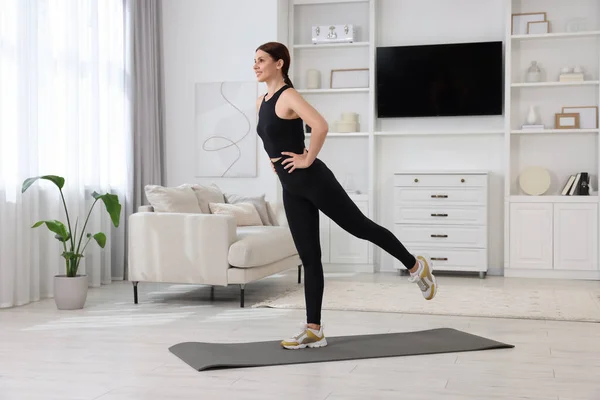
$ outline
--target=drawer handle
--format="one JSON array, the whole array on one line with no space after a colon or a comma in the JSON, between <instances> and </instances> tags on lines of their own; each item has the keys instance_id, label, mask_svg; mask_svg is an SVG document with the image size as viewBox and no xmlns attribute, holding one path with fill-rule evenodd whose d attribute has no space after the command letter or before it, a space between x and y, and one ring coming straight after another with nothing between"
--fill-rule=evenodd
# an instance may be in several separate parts
<instances>
[{"instance_id":1,"label":"drawer handle","mask_svg":"<svg viewBox=\"0 0 600 400\"><path fill-rule=\"evenodd\" d=\"M431 260L440 261L446 261L449 259L446 257L432 257Z\"/></svg>"},{"instance_id":2,"label":"drawer handle","mask_svg":"<svg viewBox=\"0 0 600 400\"><path fill-rule=\"evenodd\" d=\"M465 181L465 180L463 177L461 180L461 183L464 183Z\"/></svg>"},{"instance_id":3,"label":"drawer handle","mask_svg":"<svg viewBox=\"0 0 600 400\"><path fill-rule=\"evenodd\" d=\"M448 195L431 195L431 198L448 198Z\"/></svg>"},{"instance_id":4,"label":"drawer handle","mask_svg":"<svg viewBox=\"0 0 600 400\"><path fill-rule=\"evenodd\" d=\"M433 217L446 217L449 215L447 214L434 213L430 215Z\"/></svg>"},{"instance_id":5,"label":"drawer handle","mask_svg":"<svg viewBox=\"0 0 600 400\"><path fill-rule=\"evenodd\" d=\"M419 182L418 178L415 178L414 181L415 183Z\"/></svg>"},{"instance_id":6,"label":"drawer handle","mask_svg":"<svg viewBox=\"0 0 600 400\"><path fill-rule=\"evenodd\" d=\"M446 234L431 234L431 238L432 237L447 238L449 236Z\"/></svg>"}]
</instances>

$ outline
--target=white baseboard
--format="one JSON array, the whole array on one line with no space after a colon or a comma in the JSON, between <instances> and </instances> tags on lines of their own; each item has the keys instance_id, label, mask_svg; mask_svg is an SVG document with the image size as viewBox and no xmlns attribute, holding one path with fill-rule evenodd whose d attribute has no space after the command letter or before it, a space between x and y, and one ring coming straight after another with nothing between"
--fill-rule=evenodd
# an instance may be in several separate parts
<instances>
[{"instance_id":1,"label":"white baseboard","mask_svg":"<svg viewBox=\"0 0 600 400\"><path fill-rule=\"evenodd\" d=\"M505 268L504 273L504 277L527 278L556 279L583 280L600 280L600 271L580 271L558 270L523 269Z\"/></svg>"},{"instance_id":2,"label":"white baseboard","mask_svg":"<svg viewBox=\"0 0 600 400\"><path fill-rule=\"evenodd\" d=\"M338 273L343 272L372 273L374 272L374 264L336 264L324 263L323 266L324 272L334 272Z\"/></svg>"}]
</instances>

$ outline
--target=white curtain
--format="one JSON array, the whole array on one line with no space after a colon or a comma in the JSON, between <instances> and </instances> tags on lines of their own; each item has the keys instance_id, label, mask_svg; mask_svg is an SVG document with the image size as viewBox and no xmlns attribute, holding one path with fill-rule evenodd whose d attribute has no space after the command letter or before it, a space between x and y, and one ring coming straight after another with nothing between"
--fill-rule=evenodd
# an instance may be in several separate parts
<instances>
[{"instance_id":1,"label":"white curtain","mask_svg":"<svg viewBox=\"0 0 600 400\"><path fill-rule=\"evenodd\" d=\"M64 247L45 226L30 228L38 220L57 220L68 224L58 188L49 181L39 180L23 194L20 189L26 178L42 175L58 175L66 178L63 190L72 228L77 223L80 232L93 201L92 192L117 194L124 210L131 179L131 129L128 75L125 49L127 40L123 0L0 0L0 308L16 306L53 296L53 276L65 273L65 260L61 256ZM120 227L114 228L103 203L99 201L95 206L85 231L91 233L104 232L108 239L103 250L93 240L86 248L78 273L88 275L90 286L97 287L123 277L125 250L124 230L125 214L121 213Z\"/></svg>"}]
</instances>

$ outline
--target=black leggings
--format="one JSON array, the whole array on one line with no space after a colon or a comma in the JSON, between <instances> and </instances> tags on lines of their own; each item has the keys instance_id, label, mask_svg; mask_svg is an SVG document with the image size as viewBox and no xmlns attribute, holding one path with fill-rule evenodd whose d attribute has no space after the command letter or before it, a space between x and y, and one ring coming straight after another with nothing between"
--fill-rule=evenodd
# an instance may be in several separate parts
<instances>
[{"instance_id":1,"label":"black leggings","mask_svg":"<svg viewBox=\"0 0 600 400\"><path fill-rule=\"evenodd\" d=\"M366 240L378 246L399 260L408 269L413 268L416 262L415 258L389 230L375 223L364 215L342 187L326 164L317 158L309 168L297 169L289 173L282 163L286 156L273 163L282 185L284 207L289 227L300 258L304 266L305 282L305 298L307 313L307 323L320 324L324 282L319 233L319 209L344 230L358 238Z\"/></svg>"}]
</instances>

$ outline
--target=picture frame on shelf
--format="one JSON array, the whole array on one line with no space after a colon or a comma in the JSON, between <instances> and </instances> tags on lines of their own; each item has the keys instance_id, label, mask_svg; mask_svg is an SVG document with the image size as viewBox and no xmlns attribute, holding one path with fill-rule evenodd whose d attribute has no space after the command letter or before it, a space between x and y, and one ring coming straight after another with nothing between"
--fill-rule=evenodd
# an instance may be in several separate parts
<instances>
[{"instance_id":1,"label":"picture frame on shelf","mask_svg":"<svg viewBox=\"0 0 600 400\"><path fill-rule=\"evenodd\" d=\"M523 35L528 34L528 22L540 22L547 21L547 16L546 12L531 12L529 13L515 13L511 15L511 31L513 35Z\"/></svg>"},{"instance_id":2,"label":"picture frame on shelf","mask_svg":"<svg viewBox=\"0 0 600 400\"><path fill-rule=\"evenodd\" d=\"M580 129L598 129L598 114L599 106L563 106L562 109L562 113L579 113L580 117Z\"/></svg>"},{"instance_id":3,"label":"picture frame on shelf","mask_svg":"<svg viewBox=\"0 0 600 400\"><path fill-rule=\"evenodd\" d=\"M527 34L546 34L550 33L550 22L548 21L530 21L528 22L527 23Z\"/></svg>"},{"instance_id":4,"label":"picture frame on shelf","mask_svg":"<svg viewBox=\"0 0 600 400\"><path fill-rule=\"evenodd\" d=\"M555 129L579 129L580 125L580 113L555 113Z\"/></svg>"},{"instance_id":5,"label":"picture frame on shelf","mask_svg":"<svg viewBox=\"0 0 600 400\"><path fill-rule=\"evenodd\" d=\"M369 88L369 68L351 68L349 69L332 69L330 76L330 89L353 88Z\"/></svg>"}]
</instances>

